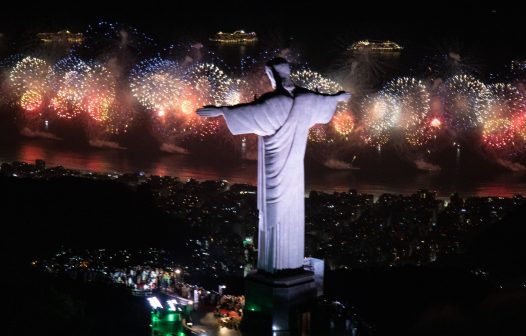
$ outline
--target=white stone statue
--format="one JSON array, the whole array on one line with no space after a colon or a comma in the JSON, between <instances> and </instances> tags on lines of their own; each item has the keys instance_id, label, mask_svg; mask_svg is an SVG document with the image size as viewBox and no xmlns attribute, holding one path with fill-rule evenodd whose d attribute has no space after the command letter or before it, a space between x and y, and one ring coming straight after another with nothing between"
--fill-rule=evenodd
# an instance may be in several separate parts
<instances>
[{"instance_id":1,"label":"white stone statue","mask_svg":"<svg viewBox=\"0 0 526 336\"><path fill-rule=\"evenodd\" d=\"M208 117L223 116L230 131L233 135L253 133L258 135L258 200L259 220L258 269L273 273L283 269L293 269L302 267L304 259L304 158L309 128L318 123L328 123L331 119L338 103L350 99L350 94L345 92L329 95L317 93L295 86L290 77L290 66L284 58L275 58L267 63L265 70L275 91L263 95L251 103L220 107L206 106L197 110L199 116Z\"/></svg>"}]
</instances>

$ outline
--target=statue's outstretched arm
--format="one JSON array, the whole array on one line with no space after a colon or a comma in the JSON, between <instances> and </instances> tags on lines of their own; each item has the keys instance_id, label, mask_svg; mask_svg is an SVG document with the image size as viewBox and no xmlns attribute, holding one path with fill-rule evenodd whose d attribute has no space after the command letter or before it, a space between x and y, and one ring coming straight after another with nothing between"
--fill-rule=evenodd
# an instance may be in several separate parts
<instances>
[{"instance_id":1,"label":"statue's outstretched arm","mask_svg":"<svg viewBox=\"0 0 526 336\"><path fill-rule=\"evenodd\" d=\"M335 94L327 94L315 93L318 99L312 100L317 103L312 106L314 109L312 114L311 112L311 121L310 125L312 126L315 124L325 124L329 122L332 118L336 110L338 103L347 101L351 96L351 94L344 91L341 91Z\"/></svg>"},{"instance_id":2,"label":"statue's outstretched arm","mask_svg":"<svg viewBox=\"0 0 526 336\"><path fill-rule=\"evenodd\" d=\"M224 115L224 109L232 111L240 112L244 112L248 110L260 108L263 104L263 100L258 100L248 103L243 103L235 105L229 106L218 106L210 105L204 106L196 111L199 116L204 117L216 117Z\"/></svg>"},{"instance_id":3,"label":"statue's outstretched arm","mask_svg":"<svg viewBox=\"0 0 526 336\"><path fill-rule=\"evenodd\" d=\"M233 135L253 133L259 135L267 135L271 134L275 131L272 127L272 123L269 123L267 115L268 110L264 100L258 100L253 102L231 106L224 106L220 107L212 106L205 106L197 110L197 114L202 117L214 117L223 116L230 131Z\"/></svg>"},{"instance_id":4,"label":"statue's outstretched arm","mask_svg":"<svg viewBox=\"0 0 526 336\"><path fill-rule=\"evenodd\" d=\"M350 99L352 95L351 94L351 93L343 91L340 91L334 95L337 99L340 102L344 102Z\"/></svg>"},{"instance_id":5,"label":"statue's outstretched arm","mask_svg":"<svg viewBox=\"0 0 526 336\"><path fill-rule=\"evenodd\" d=\"M222 107L218 107L209 105L210 106L205 106L196 110L197 114L202 117L217 117L223 115L223 111Z\"/></svg>"},{"instance_id":6,"label":"statue's outstretched arm","mask_svg":"<svg viewBox=\"0 0 526 336\"><path fill-rule=\"evenodd\" d=\"M344 91L340 91L334 94L319 93L315 93L319 96L328 97L333 97L337 99L337 101L341 102L346 101L352 97L351 93Z\"/></svg>"}]
</instances>

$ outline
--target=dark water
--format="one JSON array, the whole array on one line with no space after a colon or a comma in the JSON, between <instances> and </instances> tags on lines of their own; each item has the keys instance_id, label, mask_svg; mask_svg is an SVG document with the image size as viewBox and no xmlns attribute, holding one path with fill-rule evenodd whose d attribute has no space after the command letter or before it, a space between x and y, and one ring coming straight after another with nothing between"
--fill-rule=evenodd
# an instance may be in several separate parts
<instances>
[{"instance_id":1,"label":"dark water","mask_svg":"<svg viewBox=\"0 0 526 336\"><path fill-rule=\"evenodd\" d=\"M0 148L0 162L20 161L33 163L36 159L44 159L47 167L62 165L67 168L98 172L132 172L143 171L148 174L173 176L183 179L194 178L200 180L212 179L214 180L225 179L232 183L243 183L256 184L256 163L252 161L238 161L227 158L223 160L208 160L200 156L173 154L158 155L145 159L125 150L87 148L81 149L71 148L59 142L46 140L26 140L13 144L3 144ZM333 170L313 165L306 161L306 190L335 191L345 191L352 189L377 196L383 193L396 193L409 194L421 189L436 190L439 197L447 197L454 192L458 192L462 196L500 196L507 197L517 194L526 195L526 175L522 173L501 172L489 175L476 175L468 173L456 174L450 171L432 172L408 171L404 173L390 174L390 165L386 164L383 170L370 171L370 169L352 170Z\"/></svg>"}]
</instances>

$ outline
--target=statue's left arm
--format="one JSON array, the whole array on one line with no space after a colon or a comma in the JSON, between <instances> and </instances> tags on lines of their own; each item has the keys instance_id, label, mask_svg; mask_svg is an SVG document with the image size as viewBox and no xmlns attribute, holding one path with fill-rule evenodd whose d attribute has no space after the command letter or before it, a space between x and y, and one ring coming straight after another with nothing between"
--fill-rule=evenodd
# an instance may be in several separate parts
<instances>
[{"instance_id":1,"label":"statue's left arm","mask_svg":"<svg viewBox=\"0 0 526 336\"><path fill-rule=\"evenodd\" d=\"M319 123L325 124L329 122L332 118L336 110L337 104L340 102L344 102L351 98L351 94L343 91L341 91L335 94L315 94L315 104L313 104L314 110L311 121L311 125Z\"/></svg>"},{"instance_id":2,"label":"statue's left arm","mask_svg":"<svg viewBox=\"0 0 526 336\"><path fill-rule=\"evenodd\" d=\"M212 117L223 116L230 131L234 135L251 133L263 136L266 135L272 134L274 131L266 116L268 111L264 100L260 99L250 103L219 107L211 106L206 106L197 110L197 112L200 116L207 117Z\"/></svg>"}]
</instances>

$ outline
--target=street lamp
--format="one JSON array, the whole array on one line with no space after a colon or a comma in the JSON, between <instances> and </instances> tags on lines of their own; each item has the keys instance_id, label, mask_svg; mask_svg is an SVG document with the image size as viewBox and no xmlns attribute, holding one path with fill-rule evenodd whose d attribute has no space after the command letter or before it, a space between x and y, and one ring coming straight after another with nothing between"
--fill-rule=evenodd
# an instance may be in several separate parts
<instances>
[{"instance_id":1,"label":"street lamp","mask_svg":"<svg viewBox=\"0 0 526 336\"><path fill-rule=\"evenodd\" d=\"M149 301L150 305L154 310L158 308L163 308L162 304L160 302L157 297L151 297L146 299Z\"/></svg>"},{"instance_id":2,"label":"street lamp","mask_svg":"<svg viewBox=\"0 0 526 336\"><path fill-rule=\"evenodd\" d=\"M219 285L219 289L218 291L221 296L223 293L223 289L226 289L226 285Z\"/></svg>"}]
</instances>

